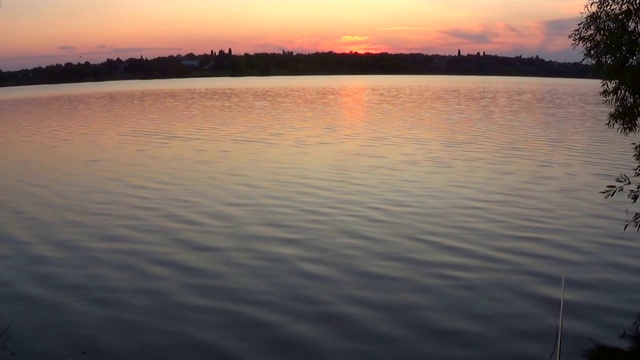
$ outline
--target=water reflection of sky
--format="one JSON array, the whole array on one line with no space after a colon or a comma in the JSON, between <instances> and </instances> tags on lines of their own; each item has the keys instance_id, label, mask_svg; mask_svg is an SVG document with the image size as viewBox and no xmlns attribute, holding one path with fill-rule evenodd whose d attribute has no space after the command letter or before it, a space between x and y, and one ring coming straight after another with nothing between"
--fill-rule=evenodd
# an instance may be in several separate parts
<instances>
[{"instance_id":1,"label":"water reflection of sky","mask_svg":"<svg viewBox=\"0 0 640 360\"><path fill-rule=\"evenodd\" d=\"M0 236L6 240L0 255L9 265L0 276L4 289L0 318L24 325L27 333L50 352L67 357L77 336L117 353L125 348L142 357L150 355L144 349L161 347L173 355L187 343L196 358L211 351L210 337L222 339L232 353L254 358L274 343L326 357L390 357L483 358L536 356L552 339L561 261L568 261L567 351L577 354L594 337L602 339L622 327L613 320L635 310L639 298L628 286L637 270L638 247L631 234L621 233L622 202L603 202L598 192L610 177L629 166L626 141L601 125L607 112L599 103L597 82L578 80L453 77L391 76L209 79L108 83L8 89L0 90ZM14 345L36 359L40 354L24 336ZM113 344L102 341L114 332L125 334L134 344ZM43 304L35 308L26 300L34 298ZM95 322L109 325L96 330Z\"/></svg>"}]
</instances>

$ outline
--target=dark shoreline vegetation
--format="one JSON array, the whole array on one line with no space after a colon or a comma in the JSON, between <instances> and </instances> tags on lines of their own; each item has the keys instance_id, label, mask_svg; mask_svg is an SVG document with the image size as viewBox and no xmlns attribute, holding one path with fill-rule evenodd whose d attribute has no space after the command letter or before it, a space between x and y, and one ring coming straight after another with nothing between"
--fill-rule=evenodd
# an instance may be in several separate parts
<instances>
[{"instance_id":1,"label":"dark shoreline vegetation","mask_svg":"<svg viewBox=\"0 0 640 360\"><path fill-rule=\"evenodd\" d=\"M587 360L635 360L640 359L640 313L638 313L635 320L629 328L623 331L619 338L627 342L627 347L624 348L605 344L592 340L593 346L583 351L583 358Z\"/></svg>"},{"instance_id":2,"label":"dark shoreline vegetation","mask_svg":"<svg viewBox=\"0 0 640 360\"><path fill-rule=\"evenodd\" d=\"M183 78L202 77L316 75L478 75L501 76L558 77L569 78L599 78L592 70L591 66L576 62L568 63L545 60L538 57L507 57L480 53L454 56L418 54L364 53L352 52L348 53L320 52L305 54L283 51L279 53L263 53L236 55L230 49L198 55L192 53L147 59L143 57L125 59L108 59L101 63L85 62L58 64L13 71L0 71L0 87L15 86L121 80Z\"/></svg>"}]
</instances>

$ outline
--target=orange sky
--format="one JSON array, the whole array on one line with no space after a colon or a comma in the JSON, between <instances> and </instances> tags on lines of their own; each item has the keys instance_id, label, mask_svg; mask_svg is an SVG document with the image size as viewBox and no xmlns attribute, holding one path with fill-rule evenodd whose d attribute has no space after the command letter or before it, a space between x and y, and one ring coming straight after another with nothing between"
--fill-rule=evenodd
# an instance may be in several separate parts
<instances>
[{"instance_id":1,"label":"orange sky","mask_svg":"<svg viewBox=\"0 0 640 360\"><path fill-rule=\"evenodd\" d=\"M149 57L193 52L199 54L222 48L233 48L234 53L275 52L285 50L304 53L317 51L402 52L416 52L432 54L456 54L458 47L465 53L485 52L502 55L539 55L545 59L579 61L580 53L572 50L567 34L574 28L586 0L322 0L237 0L231 1L197 0L168 1L150 0L2 0L0 11L0 70L10 70L57 63L85 61L100 62L108 58Z\"/></svg>"}]
</instances>

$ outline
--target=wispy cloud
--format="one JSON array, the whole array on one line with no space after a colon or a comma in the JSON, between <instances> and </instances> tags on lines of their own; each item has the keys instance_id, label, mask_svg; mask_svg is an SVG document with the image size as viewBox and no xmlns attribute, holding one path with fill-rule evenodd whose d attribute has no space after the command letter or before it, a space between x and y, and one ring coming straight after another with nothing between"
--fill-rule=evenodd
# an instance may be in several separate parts
<instances>
[{"instance_id":1,"label":"wispy cloud","mask_svg":"<svg viewBox=\"0 0 640 360\"><path fill-rule=\"evenodd\" d=\"M501 27L505 30L513 34L518 35L525 35L524 31L510 24L502 24Z\"/></svg>"},{"instance_id":2,"label":"wispy cloud","mask_svg":"<svg viewBox=\"0 0 640 360\"><path fill-rule=\"evenodd\" d=\"M540 37L537 25L533 26L523 25L518 26L508 23L492 23L488 24L478 24L473 27L445 29L438 32L440 34L449 37L449 42L453 38L459 41L470 44L477 44L505 50L509 48L518 47L528 43L532 45L537 44Z\"/></svg>"},{"instance_id":3,"label":"wispy cloud","mask_svg":"<svg viewBox=\"0 0 640 360\"><path fill-rule=\"evenodd\" d=\"M341 43L351 43L364 42L368 40L370 38L367 36L342 36L338 41Z\"/></svg>"},{"instance_id":4,"label":"wispy cloud","mask_svg":"<svg viewBox=\"0 0 640 360\"><path fill-rule=\"evenodd\" d=\"M423 27L412 27L400 26L398 27L388 27L376 28L376 30L391 31L401 31L412 30L419 31L424 30L428 30L431 28Z\"/></svg>"},{"instance_id":5,"label":"wispy cloud","mask_svg":"<svg viewBox=\"0 0 640 360\"><path fill-rule=\"evenodd\" d=\"M557 51L558 50L571 47L568 36L577 25L579 21L579 18L575 17L569 18L562 18L545 21L540 23L541 30L542 34L541 35L542 39L539 46L544 49Z\"/></svg>"},{"instance_id":6,"label":"wispy cloud","mask_svg":"<svg viewBox=\"0 0 640 360\"><path fill-rule=\"evenodd\" d=\"M163 51L179 51L182 49L180 48L169 48L149 47L114 47L109 49L107 49L114 53L122 53L141 52L150 51L148 52Z\"/></svg>"},{"instance_id":7,"label":"wispy cloud","mask_svg":"<svg viewBox=\"0 0 640 360\"><path fill-rule=\"evenodd\" d=\"M542 22L543 27L545 35L550 37L561 36L567 37L572 30L575 29L580 19L576 17L572 17L570 18L563 18L550 20Z\"/></svg>"},{"instance_id":8,"label":"wispy cloud","mask_svg":"<svg viewBox=\"0 0 640 360\"><path fill-rule=\"evenodd\" d=\"M63 51L73 51L77 48L75 46L65 45L60 45L62 46L58 46L57 49Z\"/></svg>"},{"instance_id":9,"label":"wispy cloud","mask_svg":"<svg viewBox=\"0 0 640 360\"><path fill-rule=\"evenodd\" d=\"M489 43L500 35L494 31L488 29L474 30L461 29L456 29L444 30L440 32L452 37L477 43Z\"/></svg>"},{"instance_id":10,"label":"wispy cloud","mask_svg":"<svg viewBox=\"0 0 640 360\"><path fill-rule=\"evenodd\" d=\"M103 54L107 55L111 53L114 54L139 53L142 52L178 52L182 50L182 48L176 47L121 47L106 45L100 44L102 45L97 45L90 48L91 50L80 48L73 47L69 46L61 46L57 48L60 50L76 50L83 54Z\"/></svg>"}]
</instances>

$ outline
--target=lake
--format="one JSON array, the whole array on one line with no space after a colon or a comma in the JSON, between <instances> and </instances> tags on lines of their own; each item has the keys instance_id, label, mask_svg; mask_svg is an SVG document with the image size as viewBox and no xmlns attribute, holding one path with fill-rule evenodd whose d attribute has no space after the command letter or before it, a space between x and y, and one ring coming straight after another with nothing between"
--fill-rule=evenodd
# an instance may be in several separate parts
<instances>
[{"instance_id":1,"label":"lake","mask_svg":"<svg viewBox=\"0 0 640 360\"><path fill-rule=\"evenodd\" d=\"M7 346L20 359L548 359L555 341L563 262L566 270L562 359L577 359L593 339L621 346L618 336L632 321L639 308L640 238L634 231L622 232L628 201L623 197L606 201L599 192L621 172L633 172L632 141L605 127L607 108L600 103L598 81L530 78L417 76L335 76L323 77L223 78L111 82L0 89L0 327L11 326Z\"/></svg>"}]
</instances>

